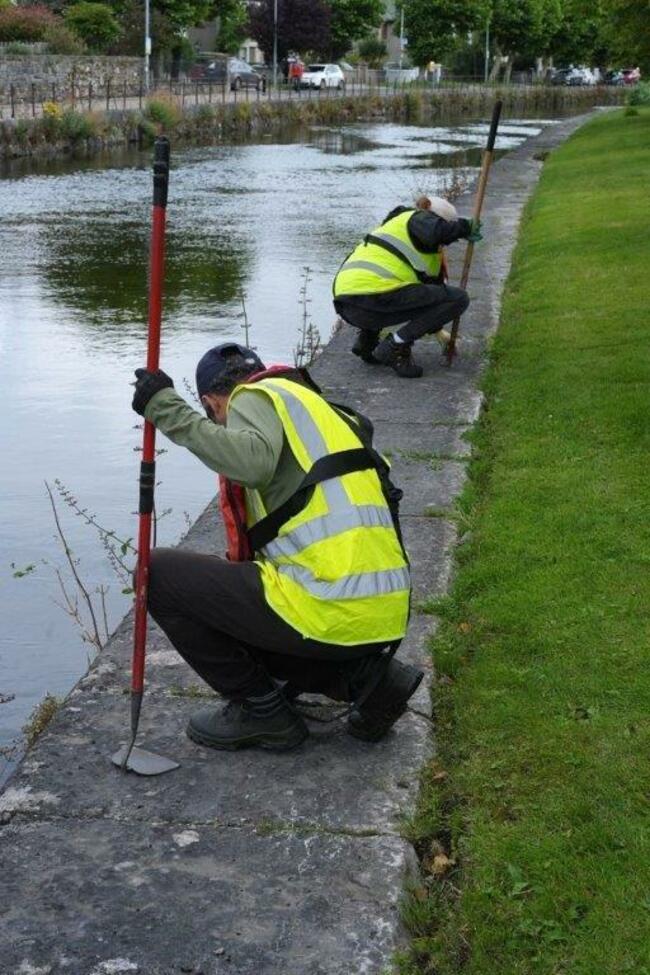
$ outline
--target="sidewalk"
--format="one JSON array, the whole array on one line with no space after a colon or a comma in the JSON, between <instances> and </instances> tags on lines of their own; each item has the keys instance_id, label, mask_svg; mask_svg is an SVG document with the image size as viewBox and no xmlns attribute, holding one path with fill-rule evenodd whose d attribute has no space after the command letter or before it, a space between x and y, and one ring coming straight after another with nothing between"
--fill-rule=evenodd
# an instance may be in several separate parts
<instances>
[{"instance_id":1,"label":"sidewalk","mask_svg":"<svg viewBox=\"0 0 650 975\"><path fill-rule=\"evenodd\" d=\"M258 752L220 753L198 748L184 737L185 723L207 692L155 628L151 632L140 744L180 761L181 769L155 780L121 775L110 763L110 755L126 739L131 635L127 618L0 797L0 867L4 892L0 912L1 970L12 975L107 975L129 971L149 975L383 975L402 936L398 905L406 874L417 869L414 851L400 835L400 819L414 807L419 770L433 750L427 688L420 689L409 712L385 741L371 746L347 736L343 723L311 724L312 736L300 750L286 754ZM497 325L500 292L508 270L519 218L542 165L534 156L558 144L584 121L584 116L550 127L494 165L485 212L485 241L477 249L470 290L474 301L463 322L463 352L451 370L442 369L435 340L420 355L427 372L423 380L406 382L383 369L367 367L349 354L350 334L337 334L312 371L328 396L360 408L376 422L376 444L392 455L395 482L405 490L403 526L413 565L414 603L447 589L457 531L447 514L463 484L468 446L462 435L478 417L482 399L477 387L486 338ZM435 621L415 611L401 654L431 669L426 643ZM184 543L196 550L220 552L224 547L213 502ZM469 196L458 203L461 213L470 209Z\"/></svg>"}]
</instances>

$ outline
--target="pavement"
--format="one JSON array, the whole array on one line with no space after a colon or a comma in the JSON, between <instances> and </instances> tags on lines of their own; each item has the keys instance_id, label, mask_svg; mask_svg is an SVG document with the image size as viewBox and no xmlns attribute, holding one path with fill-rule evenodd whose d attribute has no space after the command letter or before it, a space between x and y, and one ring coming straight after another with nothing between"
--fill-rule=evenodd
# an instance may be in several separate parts
<instances>
[{"instance_id":1,"label":"pavement","mask_svg":"<svg viewBox=\"0 0 650 975\"><path fill-rule=\"evenodd\" d=\"M110 755L127 739L131 620L127 617L0 795L0 975L178 975L386 975L395 949L406 942L398 908L405 884L419 870L414 850L401 834L401 824L415 806L419 772L434 753L428 687L423 683L406 715L384 741L371 745L348 736L344 722L310 723L311 736L300 750L282 754L259 751L220 753L195 746L183 734L189 715L213 696L152 625L147 662L147 684L139 744L179 761L181 768L157 779L122 774L110 763ZM423 599L449 589L457 534L452 505L464 485L470 448L465 436L479 416L482 400L479 385L486 344L497 324L502 286L507 275L522 209L537 181L544 156L583 123L585 115L549 127L494 165L484 212L485 241L476 248L470 286L472 303L462 322L462 352L450 370L440 365L437 341L418 343L418 357L426 369L423 379L405 382L384 368L367 366L348 353L353 337L346 328L336 334L312 370L327 396L359 408L376 422L376 445L391 455L395 482L404 489L403 527L413 566L415 611L400 655L432 672L429 644L436 620L417 610ZM225 544L212 502L182 544L194 550L222 552ZM451 280L458 280L462 248L458 246ZM337 710L325 702L314 713L332 717ZM461 213L471 211L471 194L457 202Z\"/></svg>"}]
</instances>

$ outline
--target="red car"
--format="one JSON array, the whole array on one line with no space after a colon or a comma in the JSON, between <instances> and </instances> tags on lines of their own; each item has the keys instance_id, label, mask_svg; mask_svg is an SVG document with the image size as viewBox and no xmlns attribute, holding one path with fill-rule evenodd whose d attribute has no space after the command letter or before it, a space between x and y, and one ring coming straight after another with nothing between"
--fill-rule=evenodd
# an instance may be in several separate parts
<instances>
[{"instance_id":1,"label":"red car","mask_svg":"<svg viewBox=\"0 0 650 975\"><path fill-rule=\"evenodd\" d=\"M637 67L635 68L628 68L622 70L623 83L626 85L635 85L640 81L641 77L640 69Z\"/></svg>"}]
</instances>

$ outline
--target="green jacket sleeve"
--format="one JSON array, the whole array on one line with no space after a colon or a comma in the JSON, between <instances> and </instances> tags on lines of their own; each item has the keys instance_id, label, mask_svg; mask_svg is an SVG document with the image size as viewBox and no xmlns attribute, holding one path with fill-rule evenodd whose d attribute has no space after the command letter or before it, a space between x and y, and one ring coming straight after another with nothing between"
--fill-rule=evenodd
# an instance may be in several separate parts
<instances>
[{"instance_id":1,"label":"green jacket sleeve","mask_svg":"<svg viewBox=\"0 0 650 975\"><path fill-rule=\"evenodd\" d=\"M227 427L219 426L190 407L186 401L170 387L157 392L148 403L145 412L145 417L173 442L188 449L211 469L247 487L263 490L273 478L282 452L283 432L281 421L269 400L253 391L241 392L229 410Z\"/></svg>"}]
</instances>

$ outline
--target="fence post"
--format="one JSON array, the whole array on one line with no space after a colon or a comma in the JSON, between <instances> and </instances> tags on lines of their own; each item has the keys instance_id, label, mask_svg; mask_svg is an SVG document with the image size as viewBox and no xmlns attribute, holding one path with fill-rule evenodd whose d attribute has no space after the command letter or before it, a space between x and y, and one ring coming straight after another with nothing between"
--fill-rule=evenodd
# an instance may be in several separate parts
<instances>
[{"instance_id":1,"label":"fence post","mask_svg":"<svg viewBox=\"0 0 650 975\"><path fill-rule=\"evenodd\" d=\"M181 95L182 107L184 107L185 101L185 82L184 79L181 83Z\"/></svg>"},{"instance_id":2,"label":"fence post","mask_svg":"<svg viewBox=\"0 0 650 975\"><path fill-rule=\"evenodd\" d=\"M143 90L143 82L141 77L139 85L139 110L142 110Z\"/></svg>"},{"instance_id":3,"label":"fence post","mask_svg":"<svg viewBox=\"0 0 650 975\"><path fill-rule=\"evenodd\" d=\"M226 79L225 77L222 83L222 103L225 104L226 98Z\"/></svg>"},{"instance_id":4,"label":"fence post","mask_svg":"<svg viewBox=\"0 0 650 975\"><path fill-rule=\"evenodd\" d=\"M35 117L35 84L33 81L31 84L31 101L32 117Z\"/></svg>"},{"instance_id":5,"label":"fence post","mask_svg":"<svg viewBox=\"0 0 650 975\"><path fill-rule=\"evenodd\" d=\"M208 100L211 105L212 101L212 79L210 76L208 84L208 92L209 96Z\"/></svg>"},{"instance_id":6,"label":"fence post","mask_svg":"<svg viewBox=\"0 0 650 975\"><path fill-rule=\"evenodd\" d=\"M52 93L52 99L53 103L56 103L56 84L57 83L53 82L51 87Z\"/></svg>"},{"instance_id":7,"label":"fence post","mask_svg":"<svg viewBox=\"0 0 650 975\"><path fill-rule=\"evenodd\" d=\"M106 106L106 110L108 113L110 106L110 99L111 83L111 79L109 78L106 83L106 98L105 102Z\"/></svg>"},{"instance_id":8,"label":"fence post","mask_svg":"<svg viewBox=\"0 0 650 975\"><path fill-rule=\"evenodd\" d=\"M90 113L92 110L92 95L93 93L92 82L89 82L88 89L88 109Z\"/></svg>"},{"instance_id":9,"label":"fence post","mask_svg":"<svg viewBox=\"0 0 650 975\"><path fill-rule=\"evenodd\" d=\"M126 110L127 90L127 84L126 79L123 84L123 110Z\"/></svg>"},{"instance_id":10,"label":"fence post","mask_svg":"<svg viewBox=\"0 0 650 975\"><path fill-rule=\"evenodd\" d=\"M10 94L11 116L13 118L15 118L15 87L12 83L10 86Z\"/></svg>"},{"instance_id":11,"label":"fence post","mask_svg":"<svg viewBox=\"0 0 650 975\"><path fill-rule=\"evenodd\" d=\"M73 112L75 109L75 99L76 95L75 88L76 76L75 69L73 66L71 73L71 105Z\"/></svg>"}]
</instances>

